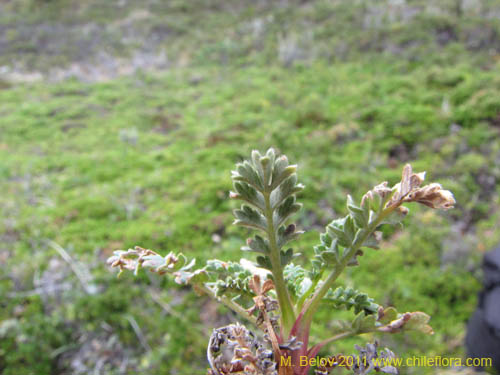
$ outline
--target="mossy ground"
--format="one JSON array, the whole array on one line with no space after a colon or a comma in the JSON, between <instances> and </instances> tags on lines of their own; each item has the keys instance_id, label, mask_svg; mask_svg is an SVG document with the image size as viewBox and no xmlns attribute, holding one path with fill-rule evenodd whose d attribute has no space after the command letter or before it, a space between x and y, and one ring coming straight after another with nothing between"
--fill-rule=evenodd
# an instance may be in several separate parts
<instances>
[{"instance_id":1,"label":"mossy ground","mask_svg":"<svg viewBox=\"0 0 500 375\"><path fill-rule=\"evenodd\" d=\"M247 157L252 149L275 147L299 165L299 179L307 186L300 198L305 208L297 215L298 227L309 231L295 246L303 254L299 261L306 262L318 240L317 232L334 217L345 214L345 194L357 197L383 179L395 184L406 161L456 194L457 208L444 214L412 208L404 229L386 234L387 243L382 251L365 253L359 268L351 268L341 281L369 293L377 302L407 311L422 310L431 315L435 336L408 335L386 337L381 340L399 355L462 355L465 323L474 309L480 284L477 269L481 254L499 241L500 85L497 58L498 41L489 34L486 48L467 45L471 30L499 29L495 19L478 24L476 13L456 14L449 9L438 17L422 15L407 22L399 21L372 33L354 30L363 2L351 5L323 2L277 6L238 3L228 8L213 0L204 10L176 1L158 5L156 17L181 13L178 40L188 40L189 64L154 73L142 72L98 84L69 79L58 83L0 84L0 271L0 371L5 375L75 373L72 362L85 343L95 341L94 357L85 357L87 367L94 369L96 359L115 351L131 374L140 370L154 375L203 373L205 343L213 327L233 319L227 311L174 286L173 282L151 276L115 278L104 262L113 250L139 245L164 252L181 251L190 257L238 260L245 230L231 226L230 171L234 163ZM88 295L48 240L56 241L89 270L96 293ZM122 14L88 8L81 19L99 23ZM262 34L242 31L251 20L272 17ZM51 277L71 288L54 293L41 290ZM329 349L350 354L355 339ZM454 37L442 45L437 36L443 27ZM110 360L100 369L108 374L121 372ZM325 323L313 328L318 338L325 330ZM4 25L16 23L4 14L0 18ZM327 328L334 316L323 311ZM64 14L68 1L59 3L59 14ZM140 5L123 9L123 18ZM182 50L179 44L172 45L172 55ZM421 374L425 369L408 369L408 373ZM55 9L43 10L58 20ZM134 320L140 328L139 334L132 329ZM283 27L291 39L284 43ZM489 9L496 9L497 2L488 2ZM341 42L350 47L339 52ZM312 25L309 35L302 27ZM387 46L399 46L395 53Z\"/></svg>"}]
</instances>

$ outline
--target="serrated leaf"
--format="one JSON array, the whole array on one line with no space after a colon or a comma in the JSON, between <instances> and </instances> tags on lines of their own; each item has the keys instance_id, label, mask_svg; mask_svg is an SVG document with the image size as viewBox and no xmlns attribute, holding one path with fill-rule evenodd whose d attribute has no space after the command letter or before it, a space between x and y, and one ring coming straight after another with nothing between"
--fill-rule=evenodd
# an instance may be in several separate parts
<instances>
[{"instance_id":1,"label":"serrated leaf","mask_svg":"<svg viewBox=\"0 0 500 375\"><path fill-rule=\"evenodd\" d=\"M164 267L168 267L168 265L166 262L166 257L160 256L162 255L154 254L156 255L151 255L143 257L144 262L143 262L142 266L148 268L153 268L157 270L163 269L161 268ZM181 266L179 268L183 266L181 264Z\"/></svg>"},{"instance_id":2,"label":"serrated leaf","mask_svg":"<svg viewBox=\"0 0 500 375\"><path fill-rule=\"evenodd\" d=\"M259 229L266 231L267 227L267 222L265 217L256 210L246 205L242 205L240 210L234 210L234 215L236 218L235 224Z\"/></svg>"},{"instance_id":3,"label":"serrated leaf","mask_svg":"<svg viewBox=\"0 0 500 375\"><path fill-rule=\"evenodd\" d=\"M368 218L368 223L370 223L370 220L372 212L370 209L370 202L367 200L365 200L361 202L361 206L360 206L363 211L364 216Z\"/></svg>"},{"instance_id":4,"label":"serrated leaf","mask_svg":"<svg viewBox=\"0 0 500 375\"><path fill-rule=\"evenodd\" d=\"M248 288L248 283L252 275L251 271L241 265L241 264L233 262L224 262L217 260L209 260L204 269L207 273L211 287L215 292L217 296L225 295L229 298L244 296L252 297L253 295L252 291Z\"/></svg>"},{"instance_id":5,"label":"serrated leaf","mask_svg":"<svg viewBox=\"0 0 500 375\"><path fill-rule=\"evenodd\" d=\"M305 278L301 281L297 290L297 295L299 298L303 296L305 292L307 292L312 285L312 280L308 277L303 277Z\"/></svg>"},{"instance_id":6,"label":"serrated leaf","mask_svg":"<svg viewBox=\"0 0 500 375\"><path fill-rule=\"evenodd\" d=\"M270 184L270 179L271 181L273 163L272 162L268 156L264 156L259 159L260 164L263 172L262 178L263 184L266 189Z\"/></svg>"},{"instance_id":7,"label":"serrated leaf","mask_svg":"<svg viewBox=\"0 0 500 375\"><path fill-rule=\"evenodd\" d=\"M259 267L264 268L270 270L272 270L272 264L270 258L267 256L258 256L257 259L256 259L259 266Z\"/></svg>"},{"instance_id":8,"label":"serrated leaf","mask_svg":"<svg viewBox=\"0 0 500 375\"><path fill-rule=\"evenodd\" d=\"M246 199L253 200L257 195L257 190L249 185L249 184L242 182L234 182L234 187L237 193L238 193L243 197Z\"/></svg>"},{"instance_id":9,"label":"serrated leaf","mask_svg":"<svg viewBox=\"0 0 500 375\"><path fill-rule=\"evenodd\" d=\"M361 313L357 314L355 318L352 322L352 329L358 333L362 325L363 319L364 321L365 316L364 312L359 312Z\"/></svg>"},{"instance_id":10,"label":"serrated leaf","mask_svg":"<svg viewBox=\"0 0 500 375\"><path fill-rule=\"evenodd\" d=\"M280 226L278 230L277 241L277 246L280 248L286 244L300 236L300 235L304 233L303 231L298 231L296 230L296 226L293 224L291 224L285 227L286 226Z\"/></svg>"},{"instance_id":11,"label":"serrated leaf","mask_svg":"<svg viewBox=\"0 0 500 375\"><path fill-rule=\"evenodd\" d=\"M349 217L343 217L345 218L333 220L327 227L327 231L329 235L333 238L338 238L338 244L344 247L349 247L352 242L352 238L349 236L352 235L352 227L348 234L345 230L346 221L348 221Z\"/></svg>"},{"instance_id":12,"label":"serrated leaf","mask_svg":"<svg viewBox=\"0 0 500 375\"><path fill-rule=\"evenodd\" d=\"M187 281L189 283L200 283L207 282L209 279L208 275L206 271L202 269L192 272Z\"/></svg>"},{"instance_id":13,"label":"serrated leaf","mask_svg":"<svg viewBox=\"0 0 500 375\"><path fill-rule=\"evenodd\" d=\"M327 265L334 265L339 263L341 259L341 253L339 248L337 245L338 239L331 240L331 236L325 235L327 236L321 236L319 237L326 241L323 245L315 246L314 248L315 256L323 261Z\"/></svg>"},{"instance_id":14,"label":"serrated leaf","mask_svg":"<svg viewBox=\"0 0 500 375\"><path fill-rule=\"evenodd\" d=\"M325 245L326 247L330 247L332 243L332 237L326 232L320 234L320 239L321 243Z\"/></svg>"},{"instance_id":15,"label":"serrated leaf","mask_svg":"<svg viewBox=\"0 0 500 375\"><path fill-rule=\"evenodd\" d=\"M398 314L397 310L393 307L388 307L383 310L382 316L379 320L379 322L383 324L387 324L394 320L396 320L398 316Z\"/></svg>"},{"instance_id":16,"label":"serrated leaf","mask_svg":"<svg viewBox=\"0 0 500 375\"><path fill-rule=\"evenodd\" d=\"M321 253L321 259L329 266L338 264L339 260L338 259L338 254L333 251L325 251Z\"/></svg>"},{"instance_id":17,"label":"serrated leaf","mask_svg":"<svg viewBox=\"0 0 500 375\"><path fill-rule=\"evenodd\" d=\"M187 262L187 258L181 253L180 252L177 256L178 262L174 265L173 270L181 269L182 270L189 270L195 265L196 261L196 259L192 259L188 264Z\"/></svg>"},{"instance_id":18,"label":"serrated leaf","mask_svg":"<svg viewBox=\"0 0 500 375\"><path fill-rule=\"evenodd\" d=\"M344 293L345 298L349 298L353 297L356 293L356 291L350 287L349 287L345 289L343 295Z\"/></svg>"},{"instance_id":19,"label":"serrated leaf","mask_svg":"<svg viewBox=\"0 0 500 375\"><path fill-rule=\"evenodd\" d=\"M273 220L278 227L282 225L290 216L299 211L302 206L301 204L295 203L295 196L291 196L285 200L275 211L273 215Z\"/></svg>"},{"instance_id":20,"label":"serrated leaf","mask_svg":"<svg viewBox=\"0 0 500 375\"><path fill-rule=\"evenodd\" d=\"M275 165L274 164L275 160L275 156L276 156L275 152L273 148L269 148L266 153L266 157L267 157L271 160L271 164Z\"/></svg>"},{"instance_id":21,"label":"serrated leaf","mask_svg":"<svg viewBox=\"0 0 500 375\"><path fill-rule=\"evenodd\" d=\"M368 218L365 218L363 213L352 211L351 210L350 214L354 221L356 227L359 228L365 228L368 224Z\"/></svg>"},{"instance_id":22,"label":"serrated leaf","mask_svg":"<svg viewBox=\"0 0 500 375\"><path fill-rule=\"evenodd\" d=\"M362 208L355 205L350 195L348 195L347 202L347 207L349 212L351 216L354 220L354 224L359 228L365 228L368 224L369 216L369 212L367 212Z\"/></svg>"},{"instance_id":23,"label":"serrated leaf","mask_svg":"<svg viewBox=\"0 0 500 375\"><path fill-rule=\"evenodd\" d=\"M260 163L260 159L262 156L258 150L253 150L251 153L251 159L254 166L257 167Z\"/></svg>"},{"instance_id":24,"label":"serrated leaf","mask_svg":"<svg viewBox=\"0 0 500 375\"><path fill-rule=\"evenodd\" d=\"M296 298L300 298L309 288L312 284L312 280L306 276L309 272L299 265L295 265L291 263L284 268L284 276L287 283L289 289Z\"/></svg>"},{"instance_id":25,"label":"serrated leaf","mask_svg":"<svg viewBox=\"0 0 500 375\"><path fill-rule=\"evenodd\" d=\"M364 333L372 331L376 328L376 319L375 315L371 314L366 316L365 316L360 325L359 330L360 334L362 332Z\"/></svg>"},{"instance_id":26,"label":"serrated leaf","mask_svg":"<svg viewBox=\"0 0 500 375\"><path fill-rule=\"evenodd\" d=\"M297 174L292 174L279 185L276 189L271 192L270 199L270 203L272 208L274 209L290 196L299 192L303 189L303 185L297 183Z\"/></svg>"},{"instance_id":27,"label":"serrated leaf","mask_svg":"<svg viewBox=\"0 0 500 375\"><path fill-rule=\"evenodd\" d=\"M344 289L341 287L337 287L332 293L332 298L337 300L341 300L343 301L346 299L344 298L341 299L344 293Z\"/></svg>"},{"instance_id":28,"label":"serrated leaf","mask_svg":"<svg viewBox=\"0 0 500 375\"><path fill-rule=\"evenodd\" d=\"M272 177L272 181L271 188L273 189L277 187L282 181L292 174L296 172L296 166L294 165L290 166L287 158L283 155L276 159L275 162Z\"/></svg>"},{"instance_id":29,"label":"serrated leaf","mask_svg":"<svg viewBox=\"0 0 500 375\"><path fill-rule=\"evenodd\" d=\"M262 210L265 208L265 202L262 193L249 184L245 182L241 181L235 181L233 184L236 194L232 194L230 198L235 198L244 200L250 204Z\"/></svg>"},{"instance_id":30,"label":"serrated leaf","mask_svg":"<svg viewBox=\"0 0 500 375\"><path fill-rule=\"evenodd\" d=\"M430 316L425 313L417 311L419 312L414 312L410 313L410 319L404 324L404 329L411 330L419 331L423 333L429 334L433 334L432 328L427 324L430 320Z\"/></svg>"},{"instance_id":31,"label":"serrated leaf","mask_svg":"<svg viewBox=\"0 0 500 375\"><path fill-rule=\"evenodd\" d=\"M382 237L382 232L375 232L371 234L370 235L365 241L364 241L362 246L365 247L371 248L375 250L377 250L380 248L379 245L380 242Z\"/></svg>"},{"instance_id":32,"label":"serrated leaf","mask_svg":"<svg viewBox=\"0 0 500 375\"><path fill-rule=\"evenodd\" d=\"M343 307L348 310L354 307L355 315L361 312L365 312L366 315L370 315L376 313L379 307L376 303L373 302L373 299L368 297L365 293L361 293L351 288L345 288L339 287L334 290L330 289L322 300L333 305L336 309Z\"/></svg>"},{"instance_id":33,"label":"serrated leaf","mask_svg":"<svg viewBox=\"0 0 500 375\"><path fill-rule=\"evenodd\" d=\"M226 269L226 263L219 260L213 259L215 260L209 260L208 259L207 264L205 268L209 271L214 272L222 271L220 270Z\"/></svg>"},{"instance_id":34,"label":"serrated leaf","mask_svg":"<svg viewBox=\"0 0 500 375\"><path fill-rule=\"evenodd\" d=\"M370 199L370 207L373 211L378 212L383 208L384 201L382 197L381 196L377 194L373 194L372 197L372 199Z\"/></svg>"},{"instance_id":35,"label":"serrated leaf","mask_svg":"<svg viewBox=\"0 0 500 375\"><path fill-rule=\"evenodd\" d=\"M265 190L267 185L264 182L264 171L262 165L260 161L262 157L262 156L257 150L253 150L251 156L251 164L257 173L258 176L261 183L262 189Z\"/></svg>"},{"instance_id":36,"label":"serrated leaf","mask_svg":"<svg viewBox=\"0 0 500 375\"><path fill-rule=\"evenodd\" d=\"M311 263L314 269L320 269L322 265L322 262L319 260L315 259L311 261Z\"/></svg>"},{"instance_id":37,"label":"serrated leaf","mask_svg":"<svg viewBox=\"0 0 500 375\"><path fill-rule=\"evenodd\" d=\"M354 221L350 216L347 216L344 225L344 232L345 234L348 238L351 244L355 237L357 230L355 226Z\"/></svg>"},{"instance_id":38,"label":"serrated leaf","mask_svg":"<svg viewBox=\"0 0 500 375\"><path fill-rule=\"evenodd\" d=\"M283 267L290 263L293 257L294 257L293 251L291 248L286 251L281 251L280 254L280 258L281 266Z\"/></svg>"},{"instance_id":39,"label":"serrated leaf","mask_svg":"<svg viewBox=\"0 0 500 375\"><path fill-rule=\"evenodd\" d=\"M260 236L256 235L253 239L248 239L247 242L247 246L243 247L242 248L243 251L251 251L260 253L265 254L269 254L269 246L268 241Z\"/></svg>"},{"instance_id":40,"label":"serrated leaf","mask_svg":"<svg viewBox=\"0 0 500 375\"><path fill-rule=\"evenodd\" d=\"M321 278L322 274L322 271L320 266L317 266L313 265L313 268L308 272L308 276L313 282L317 281ZM313 264L316 261L312 261Z\"/></svg>"},{"instance_id":41,"label":"serrated leaf","mask_svg":"<svg viewBox=\"0 0 500 375\"><path fill-rule=\"evenodd\" d=\"M179 284L193 284L200 283L208 281L208 275L206 269L204 268L193 271L190 271L195 264L195 258L190 263L186 264L181 268L173 273L175 277L175 282Z\"/></svg>"},{"instance_id":42,"label":"serrated leaf","mask_svg":"<svg viewBox=\"0 0 500 375\"><path fill-rule=\"evenodd\" d=\"M362 250L358 250L354 256L348 260L347 265L348 266L359 266L358 256L362 256L363 255L363 251Z\"/></svg>"},{"instance_id":43,"label":"serrated leaf","mask_svg":"<svg viewBox=\"0 0 500 375\"><path fill-rule=\"evenodd\" d=\"M256 169L247 161L237 164L237 174L233 174L233 180L240 180L244 181L248 183L260 191L263 191L263 186L261 177Z\"/></svg>"}]
</instances>

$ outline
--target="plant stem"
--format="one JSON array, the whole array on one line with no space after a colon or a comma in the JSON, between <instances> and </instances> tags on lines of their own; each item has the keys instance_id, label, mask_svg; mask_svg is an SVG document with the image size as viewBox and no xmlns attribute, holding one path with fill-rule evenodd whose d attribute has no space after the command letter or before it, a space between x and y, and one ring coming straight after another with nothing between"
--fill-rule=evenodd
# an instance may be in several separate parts
<instances>
[{"instance_id":1,"label":"plant stem","mask_svg":"<svg viewBox=\"0 0 500 375\"><path fill-rule=\"evenodd\" d=\"M277 244L276 237L276 228L274 227L273 214L273 210L270 203L270 193L264 193L265 205L265 216L267 220L267 233L269 241L270 253L270 257L272 268L271 272L273 276L275 288L281 313L283 336L287 337L295 321L295 313L287 287L284 279L282 266L281 265L281 259L280 250Z\"/></svg>"},{"instance_id":2,"label":"plant stem","mask_svg":"<svg viewBox=\"0 0 500 375\"><path fill-rule=\"evenodd\" d=\"M320 279L319 277L317 280L315 280L307 290L300 298L296 305L297 311L302 311L303 306L307 299L314 291Z\"/></svg>"},{"instance_id":3,"label":"plant stem","mask_svg":"<svg viewBox=\"0 0 500 375\"><path fill-rule=\"evenodd\" d=\"M351 246L347 248L341 262L337 264L337 265L320 287L314 294L304 308L305 310L302 328L308 330L309 328L314 314L318 307L321 300L326 294L336 280L346 267L348 262L353 258L359 249L370 235L373 233L383 220L386 217L397 207L388 207L381 212L378 217L357 235Z\"/></svg>"}]
</instances>

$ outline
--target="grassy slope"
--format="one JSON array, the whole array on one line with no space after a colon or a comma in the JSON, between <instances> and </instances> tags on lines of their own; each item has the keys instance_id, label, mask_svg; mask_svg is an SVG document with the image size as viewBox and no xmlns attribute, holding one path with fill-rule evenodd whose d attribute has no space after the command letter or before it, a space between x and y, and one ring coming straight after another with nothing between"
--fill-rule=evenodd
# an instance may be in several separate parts
<instances>
[{"instance_id":1,"label":"grassy slope","mask_svg":"<svg viewBox=\"0 0 500 375\"><path fill-rule=\"evenodd\" d=\"M499 222L498 186L500 149L498 120L500 84L495 63L485 50L470 54L461 39L442 48L429 41L403 50L402 55L351 52L341 61L321 53L338 38L332 20L320 22L328 10L325 2L298 7L275 8L271 14L300 36L300 21L315 25L316 57L293 57L291 66L276 57L279 30L268 30L259 47L244 50L249 43L234 24L233 44L216 40L193 53L190 66L155 75L141 74L105 83L87 84L71 81L50 85L15 86L0 91L0 206L1 262L0 293L2 300L0 319L12 319L0 324L0 368L6 374L48 374L63 369L69 362L62 352L71 353L71 345L86 333L103 332L103 321L124 347L130 349L130 369L149 369L150 373L202 374L204 344L212 326L229 318L198 312L210 310L212 306L185 293L164 291L172 282L144 276L116 281L103 263L112 250L138 244L160 250L181 249L189 256L238 260L244 232L230 226L229 172L235 162L247 156L252 148L276 147L300 166L300 178L307 188L300 198L306 207L297 217L301 229L320 229L335 215L345 213L344 200L347 192L357 197L381 180L397 181L401 166L410 159L417 170L427 170L431 180L438 180L455 193L459 207L443 216L414 208L405 230L394 235L383 252L366 254L359 269L352 269L343 281L368 292L381 303L398 305L401 310L423 310L431 314L436 335L428 338L405 336L384 341L400 355L417 353L454 355L462 353L459 345L467 318L473 310L479 285L470 269L481 253L500 239L494 224ZM77 286L55 300L22 296L21 291L32 290L38 273L43 273L59 255L45 241L52 238L90 268L100 292L89 297ZM471 252L443 265L444 251L458 247L465 241ZM130 315L136 320L152 350L143 351L130 324ZM318 237L311 231L297 244L306 259ZM237 7L228 17L245 21L263 10ZM154 289L175 312L168 315L147 293ZM377 39L381 44L397 39L410 30L404 29ZM462 238L451 230L459 226L465 231ZM213 233L221 234L221 242L212 242ZM348 352L354 342L349 342L339 349ZM441 55L421 55L440 48ZM468 28L451 17L460 30Z\"/></svg>"}]
</instances>

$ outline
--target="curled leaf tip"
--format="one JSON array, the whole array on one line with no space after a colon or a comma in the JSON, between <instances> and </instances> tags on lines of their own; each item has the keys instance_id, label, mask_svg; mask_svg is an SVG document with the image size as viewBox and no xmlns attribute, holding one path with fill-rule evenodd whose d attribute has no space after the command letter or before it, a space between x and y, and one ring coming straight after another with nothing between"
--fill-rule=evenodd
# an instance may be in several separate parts
<instances>
[{"instance_id":1,"label":"curled leaf tip","mask_svg":"<svg viewBox=\"0 0 500 375\"><path fill-rule=\"evenodd\" d=\"M440 184L434 183L420 187L425 179L425 172L413 173L411 165L407 164L403 170L401 182L394 186L395 193L389 202L387 206L399 206L403 203L409 203L414 202L419 203L434 209L442 209L446 210L454 207L456 202L452 193L448 190L444 190Z\"/></svg>"},{"instance_id":2,"label":"curled leaf tip","mask_svg":"<svg viewBox=\"0 0 500 375\"><path fill-rule=\"evenodd\" d=\"M388 182L386 181L375 186L372 190L369 191L362 197L361 206L365 205L367 201L371 201L374 200L374 197L377 196L381 197L383 199L387 197L392 193L392 189L388 187Z\"/></svg>"},{"instance_id":3,"label":"curled leaf tip","mask_svg":"<svg viewBox=\"0 0 500 375\"><path fill-rule=\"evenodd\" d=\"M444 190L440 184L436 183L432 183L421 188L412 193L407 197L405 201L410 202L416 202L427 206L436 209L442 209L446 210L454 207L454 205L456 202L452 193L448 190Z\"/></svg>"}]
</instances>

